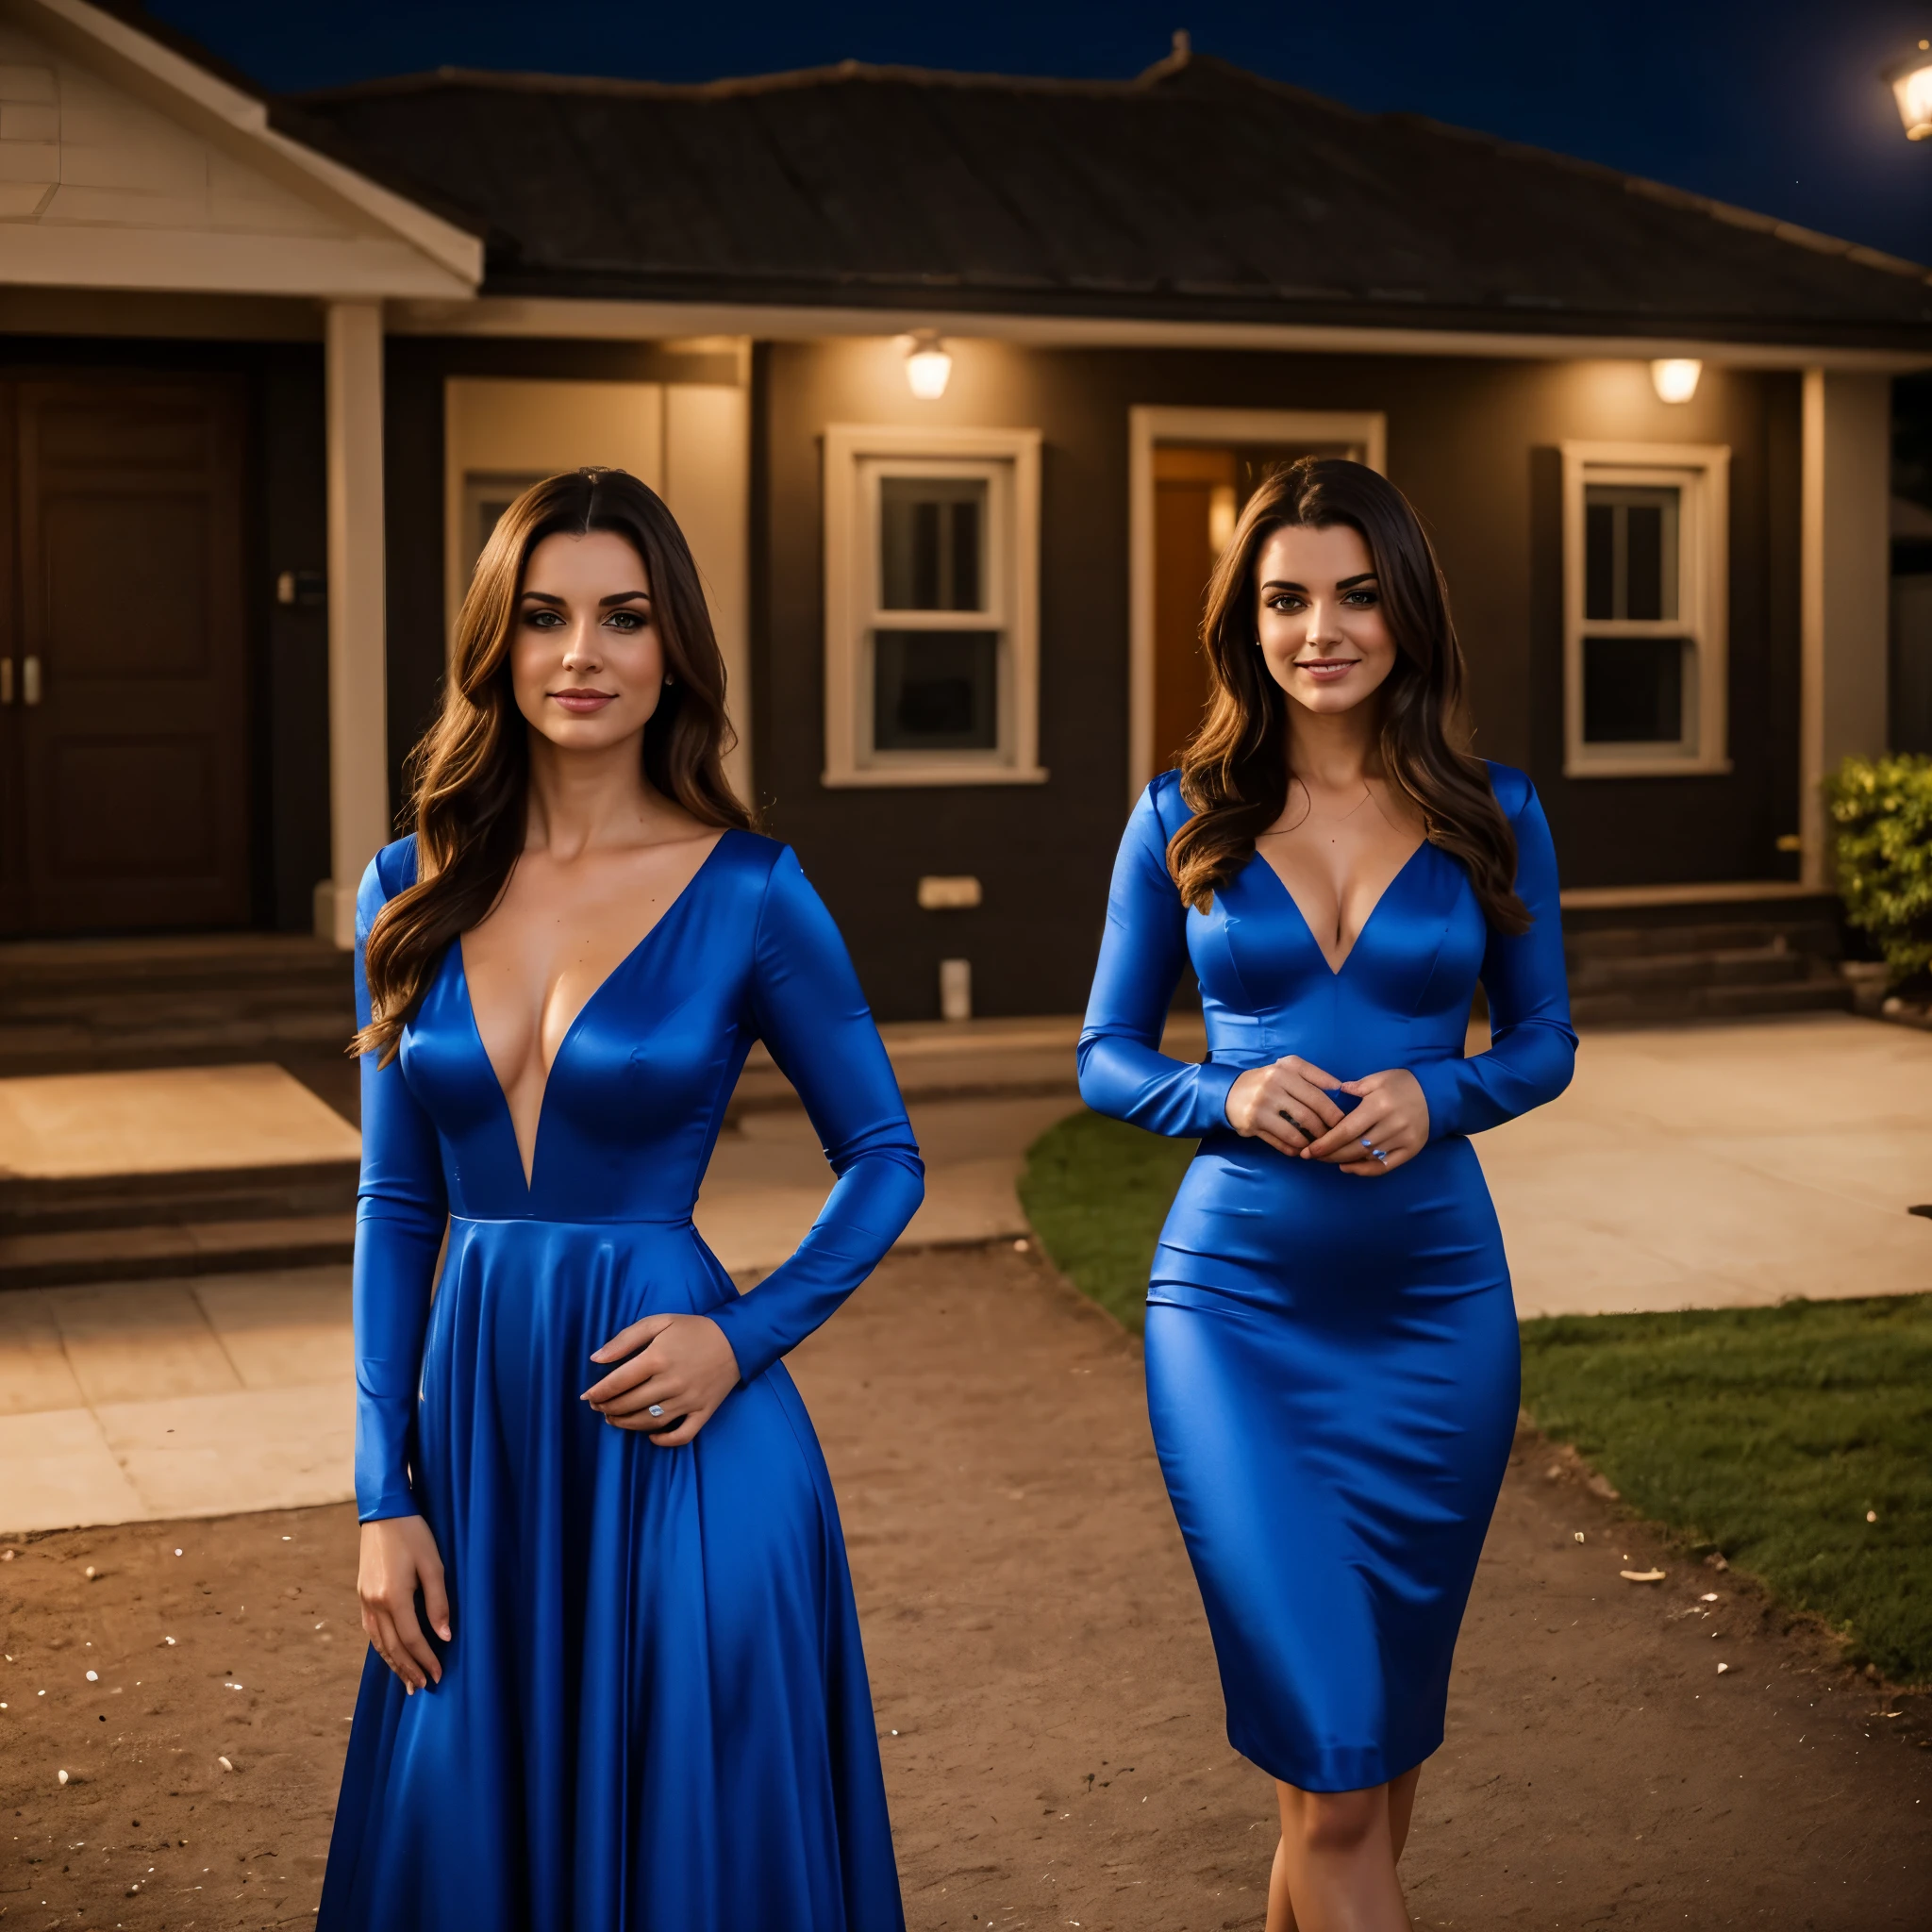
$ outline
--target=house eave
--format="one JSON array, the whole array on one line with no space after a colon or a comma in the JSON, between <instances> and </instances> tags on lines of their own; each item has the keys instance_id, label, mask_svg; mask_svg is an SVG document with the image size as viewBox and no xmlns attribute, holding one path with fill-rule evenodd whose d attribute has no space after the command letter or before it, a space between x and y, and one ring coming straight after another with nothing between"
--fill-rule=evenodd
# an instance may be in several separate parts
<instances>
[{"instance_id":1,"label":"house eave","mask_svg":"<svg viewBox=\"0 0 1932 1932\"><path fill-rule=\"evenodd\" d=\"M1756 335L1594 319L1571 328L1509 329L1489 316L1450 325L1425 319L1282 321L1111 313L1074 314L971 305L947 299L861 306L707 300L651 300L491 292L458 303L417 299L392 306L387 326L397 334L601 340L652 340L715 337L774 341L892 336L930 327L948 335L1053 348L1185 349L1552 360L1693 357L1716 365L1765 369L1821 368L1898 374L1932 368L1932 324L1923 331L1874 332L1905 340L1844 340L1847 332L1765 328Z\"/></svg>"}]
</instances>

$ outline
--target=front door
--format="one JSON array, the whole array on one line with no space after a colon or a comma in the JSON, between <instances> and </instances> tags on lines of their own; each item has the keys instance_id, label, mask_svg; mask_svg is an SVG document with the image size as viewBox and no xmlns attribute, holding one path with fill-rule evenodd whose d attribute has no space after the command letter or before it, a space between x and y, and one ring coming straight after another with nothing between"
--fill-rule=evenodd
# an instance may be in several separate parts
<instances>
[{"instance_id":1,"label":"front door","mask_svg":"<svg viewBox=\"0 0 1932 1932\"><path fill-rule=\"evenodd\" d=\"M9 487L0 498L0 540L17 558L16 594L0 617L0 798L10 833L0 864L0 927L40 935L243 925L248 922L247 702L242 541L242 403L236 388L216 378L74 376L0 384L0 432L11 448Z\"/></svg>"},{"instance_id":2,"label":"front door","mask_svg":"<svg viewBox=\"0 0 1932 1932\"><path fill-rule=\"evenodd\" d=\"M1239 514L1260 483L1277 468L1302 455L1356 456L1351 445L1307 443L1289 447L1272 444L1157 445L1153 454L1155 509L1153 754L1155 771L1176 765L1182 746L1201 722L1208 696L1207 666L1200 641L1206 589L1218 557L1233 534Z\"/></svg>"}]
</instances>

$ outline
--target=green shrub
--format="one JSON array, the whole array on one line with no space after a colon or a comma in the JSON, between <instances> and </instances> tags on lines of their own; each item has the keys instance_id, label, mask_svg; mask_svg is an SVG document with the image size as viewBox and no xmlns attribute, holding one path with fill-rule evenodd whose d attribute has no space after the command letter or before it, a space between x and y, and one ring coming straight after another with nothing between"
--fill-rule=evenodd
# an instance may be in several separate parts
<instances>
[{"instance_id":1,"label":"green shrub","mask_svg":"<svg viewBox=\"0 0 1932 1932\"><path fill-rule=\"evenodd\" d=\"M1902 755L1872 759L1848 757L1825 784L1826 805L1836 824L1835 854L1838 884L1850 922L1870 935L1879 947L1894 986L1924 977L1932 967L1932 758Z\"/></svg>"}]
</instances>

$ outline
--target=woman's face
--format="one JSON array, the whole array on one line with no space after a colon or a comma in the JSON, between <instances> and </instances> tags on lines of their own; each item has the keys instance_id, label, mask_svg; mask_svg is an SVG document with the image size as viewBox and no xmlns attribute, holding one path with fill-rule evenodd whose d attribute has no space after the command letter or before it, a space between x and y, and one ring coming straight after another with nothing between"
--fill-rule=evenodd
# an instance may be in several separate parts
<instances>
[{"instance_id":1,"label":"woman's face","mask_svg":"<svg viewBox=\"0 0 1932 1932\"><path fill-rule=\"evenodd\" d=\"M540 541L528 557L508 655L517 708L537 731L561 750L599 751L639 734L658 708L664 685L665 662L644 565L631 544L614 532L593 531L582 536L557 533Z\"/></svg>"},{"instance_id":2,"label":"woman's face","mask_svg":"<svg viewBox=\"0 0 1932 1932\"><path fill-rule=\"evenodd\" d=\"M1255 571L1259 645L1271 675L1291 698L1313 713L1338 714L1350 711L1375 693L1394 668L1398 649L1385 621L1372 556L1362 534L1351 525L1340 524L1322 528L1288 525L1274 531L1258 551Z\"/></svg>"}]
</instances>

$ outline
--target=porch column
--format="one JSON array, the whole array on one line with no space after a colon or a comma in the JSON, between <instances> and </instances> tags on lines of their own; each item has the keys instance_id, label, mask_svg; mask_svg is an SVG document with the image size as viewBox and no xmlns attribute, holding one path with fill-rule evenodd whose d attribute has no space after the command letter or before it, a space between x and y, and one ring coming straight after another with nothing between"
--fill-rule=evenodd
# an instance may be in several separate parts
<instances>
[{"instance_id":1,"label":"porch column","mask_svg":"<svg viewBox=\"0 0 1932 1932\"><path fill-rule=\"evenodd\" d=\"M1887 744L1890 547L1890 378L1884 375L1807 370L1803 394L1801 563L1801 829L1803 882L1818 890L1831 885L1829 824L1821 792L1822 781L1846 755L1880 754Z\"/></svg>"},{"instance_id":2,"label":"porch column","mask_svg":"<svg viewBox=\"0 0 1932 1932\"><path fill-rule=\"evenodd\" d=\"M355 944L355 895L367 862L391 835L387 740L382 387L383 326L379 301L329 303L325 319L331 877L317 888L316 932L345 949Z\"/></svg>"}]
</instances>

